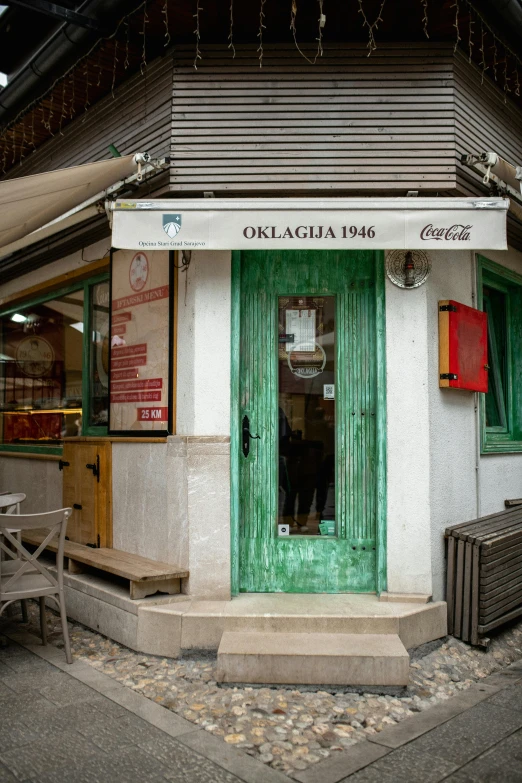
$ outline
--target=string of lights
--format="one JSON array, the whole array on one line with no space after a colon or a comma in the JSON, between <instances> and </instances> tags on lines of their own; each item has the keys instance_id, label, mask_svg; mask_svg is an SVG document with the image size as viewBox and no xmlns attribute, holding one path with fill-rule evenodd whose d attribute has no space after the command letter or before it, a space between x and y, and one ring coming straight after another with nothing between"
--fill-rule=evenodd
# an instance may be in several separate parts
<instances>
[{"instance_id":1,"label":"string of lights","mask_svg":"<svg viewBox=\"0 0 522 783\"><path fill-rule=\"evenodd\" d=\"M129 68L138 68L143 76L147 69L149 15L148 6L153 0L142 0L135 8L120 18L110 34L98 40L40 95L19 112L0 132L1 169L5 174L9 160L21 162L28 153L37 149L39 139L46 135L63 134L64 126L82 112L84 116L96 99L106 77L113 98L118 81ZM482 82L487 72L503 91L505 102L510 94L519 98L521 94L520 79L521 58L495 32L470 0L454 0L450 7L453 13L454 50L465 49L469 63L475 61L480 69ZM298 0L291 0L290 17L290 31L296 49L307 62L314 65L323 53L324 0L318 0L319 17L316 53L309 56L302 50L297 37ZM377 31L384 18L387 0L381 0L373 22L367 10L367 0L357 0L357 11L367 38L368 57L377 49ZM196 70L203 57L201 47L201 15L204 10L200 0L195 0L195 53L193 65ZM260 69L264 61L264 32L266 28L266 0L259 0L258 43L257 51ZM169 0L158 3L156 30L162 19L164 46L171 44L169 16ZM229 24L228 45L232 58L236 56L234 37L234 0L229 0ZM422 13L421 24L424 35L429 39L429 0L419 0ZM141 36L139 49L133 42L131 54L131 20L133 36Z\"/></svg>"},{"instance_id":2,"label":"string of lights","mask_svg":"<svg viewBox=\"0 0 522 783\"><path fill-rule=\"evenodd\" d=\"M166 47L170 44L171 38L169 30L168 2L168 0L165 0L162 10L162 14L164 18L165 34L165 41L164 46Z\"/></svg>"},{"instance_id":3,"label":"string of lights","mask_svg":"<svg viewBox=\"0 0 522 783\"><path fill-rule=\"evenodd\" d=\"M194 62L194 67L197 71L198 64L198 60L202 59L200 48L200 16L202 9L200 5L200 1L196 0L196 12L193 17L196 19L196 27L194 31L195 36L196 46Z\"/></svg>"},{"instance_id":4,"label":"string of lights","mask_svg":"<svg viewBox=\"0 0 522 783\"><path fill-rule=\"evenodd\" d=\"M143 0L136 8L119 19L112 33L107 35L105 39L99 38L86 53L76 60L66 71L63 75L55 79L49 87L17 114L9 124L3 128L0 134L0 140L3 144L5 151L2 160L6 160L8 152L6 144L9 140L14 147L16 143L16 127L25 115L40 109L42 117L41 124L50 135L54 135L54 131L51 125L51 121L54 115L53 106L55 88L66 78L70 76L72 96L70 107L70 119L75 118L76 88L75 75L81 67L99 47L104 40L117 42L116 36L120 29L121 25L147 6L147 0ZM49 112L46 120L43 102L50 95ZM35 140L36 134L33 115L32 124L32 147L36 148ZM6 174L6 166L2 163L2 171Z\"/></svg>"},{"instance_id":5,"label":"string of lights","mask_svg":"<svg viewBox=\"0 0 522 783\"><path fill-rule=\"evenodd\" d=\"M264 7L267 0L260 0L259 23L259 30L257 36L259 40L259 45L257 50L259 54L259 67L262 68L264 51L263 46L263 30L267 28L264 24L265 13L264 12Z\"/></svg>"},{"instance_id":6,"label":"string of lights","mask_svg":"<svg viewBox=\"0 0 522 783\"><path fill-rule=\"evenodd\" d=\"M423 14L422 21L423 31L426 37L429 38L428 27L428 0L420 0L423 8Z\"/></svg>"},{"instance_id":7,"label":"string of lights","mask_svg":"<svg viewBox=\"0 0 522 783\"><path fill-rule=\"evenodd\" d=\"M291 10L290 29L292 33L295 46L303 58L312 65L315 64L320 52L322 55L322 30L321 25L319 28L319 37L318 46L315 57L312 59L303 52L297 40L297 29L296 25L297 9L297 0L291 0ZM321 1L320 5L321 11L320 10L319 26L321 23L321 18L323 9L323 5Z\"/></svg>"},{"instance_id":8,"label":"string of lights","mask_svg":"<svg viewBox=\"0 0 522 783\"><path fill-rule=\"evenodd\" d=\"M230 0L229 15L230 23L228 40L229 42L228 48L232 50L233 57L235 58L236 52L234 44L233 31L234 33L234 15L233 0Z\"/></svg>"},{"instance_id":9,"label":"string of lights","mask_svg":"<svg viewBox=\"0 0 522 783\"><path fill-rule=\"evenodd\" d=\"M364 10L363 0L358 0L358 6L359 4L358 12L362 15L363 21L363 27L368 28L368 50L369 48L368 56L378 48L375 40L375 32L378 28L379 23L383 21L382 15L386 1L387 0L382 0L378 13L373 23L370 23Z\"/></svg>"}]
</instances>

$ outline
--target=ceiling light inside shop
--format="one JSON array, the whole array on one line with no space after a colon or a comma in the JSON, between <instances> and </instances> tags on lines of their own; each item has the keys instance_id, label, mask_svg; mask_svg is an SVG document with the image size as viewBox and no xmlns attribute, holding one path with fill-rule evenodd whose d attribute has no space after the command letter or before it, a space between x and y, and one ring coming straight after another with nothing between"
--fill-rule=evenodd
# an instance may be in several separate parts
<instances>
[{"instance_id":1,"label":"ceiling light inside shop","mask_svg":"<svg viewBox=\"0 0 522 783\"><path fill-rule=\"evenodd\" d=\"M71 327L82 333L83 333L83 322L79 322L71 324L70 325Z\"/></svg>"},{"instance_id":2,"label":"ceiling light inside shop","mask_svg":"<svg viewBox=\"0 0 522 783\"><path fill-rule=\"evenodd\" d=\"M17 323L23 323L27 320L27 316L18 313L14 313L11 317L11 321L13 321Z\"/></svg>"}]
</instances>

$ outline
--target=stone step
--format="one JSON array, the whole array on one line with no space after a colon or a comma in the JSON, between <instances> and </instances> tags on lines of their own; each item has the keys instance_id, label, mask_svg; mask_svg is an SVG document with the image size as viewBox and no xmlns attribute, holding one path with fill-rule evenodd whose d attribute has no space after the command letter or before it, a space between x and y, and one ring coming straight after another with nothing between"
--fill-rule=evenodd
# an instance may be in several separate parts
<instances>
[{"instance_id":1,"label":"stone step","mask_svg":"<svg viewBox=\"0 0 522 783\"><path fill-rule=\"evenodd\" d=\"M392 634L293 633L234 632L224 631L218 651L218 668L217 681L224 682L298 685L303 684L315 685L404 686L408 684L409 656L398 635Z\"/></svg>"},{"instance_id":2,"label":"stone step","mask_svg":"<svg viewBox=\"0 0 522 783\"><path fill-rule=\"evenodd\" d=\"M447 608L445 603L437 602L424 604L380 602L377 596L360 594L318 595L292 594L241 594L230 601L205 601L193 599L185 603L170 604L168 611L181 616L182 635L181 648L186 649L205 649L218 650L223 632L280 633L306 633L385 635L397 634L407 649L447 635Z\"/></svg>"}]
</instances>

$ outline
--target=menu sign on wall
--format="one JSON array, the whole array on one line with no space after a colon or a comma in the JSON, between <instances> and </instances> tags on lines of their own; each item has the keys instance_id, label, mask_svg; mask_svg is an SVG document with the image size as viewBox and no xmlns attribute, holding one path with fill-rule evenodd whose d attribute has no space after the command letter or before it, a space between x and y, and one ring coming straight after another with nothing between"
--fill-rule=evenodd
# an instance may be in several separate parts
<instances>
[{"instance_id":1,"label":"menu sign on wall","mask_svg":"<svg viewBox=\"0 0 522 783\"><path fill-rule=\"evenodd\" d=\"M170 304L171 292L169 256L168 251L119 251L114 253L112 259L110 395L110 432L115 433L129 432L136 433L154 431L167 432L169 419L170 325Z\"/></svg>"}]
</instances>

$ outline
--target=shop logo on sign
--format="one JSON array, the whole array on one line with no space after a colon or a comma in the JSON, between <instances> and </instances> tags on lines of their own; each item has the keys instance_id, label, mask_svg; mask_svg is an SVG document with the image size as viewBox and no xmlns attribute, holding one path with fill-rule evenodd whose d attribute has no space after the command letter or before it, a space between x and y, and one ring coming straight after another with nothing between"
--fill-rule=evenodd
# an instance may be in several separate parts
<instances>
[{"instance_id":1,"label":"shop logo on sign","mask_svg":"<svg viewBox=\"0 0 522 783\"><path fill-rule=\"evenodd\" d=\"M181 214L164 214L162 217L163 229L168 236L172 239L178 234L181 228L182 217Z\"/></svg>"}]
</instances>

